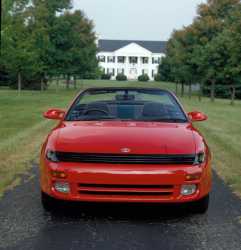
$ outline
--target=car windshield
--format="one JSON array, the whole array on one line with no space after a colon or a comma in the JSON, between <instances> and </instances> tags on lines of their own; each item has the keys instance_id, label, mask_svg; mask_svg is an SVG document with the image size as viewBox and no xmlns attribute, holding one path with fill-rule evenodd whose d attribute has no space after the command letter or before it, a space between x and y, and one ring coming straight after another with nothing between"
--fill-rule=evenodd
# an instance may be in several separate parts
<instances>
[{"instance_id":1,"label":"car windshield","mask_svg":"<svg viewBox=\"0 0 241 250\"><path fill-rule=\"evenodd\" d=\"M67 114L66 119L68 121L93 121L110 120L133 121L150 121L171 122L178 123L187 122L187 117L173 95L168 91L152 89L90 89L83 92L76 100Z\"/></svg>"}]
</instances>

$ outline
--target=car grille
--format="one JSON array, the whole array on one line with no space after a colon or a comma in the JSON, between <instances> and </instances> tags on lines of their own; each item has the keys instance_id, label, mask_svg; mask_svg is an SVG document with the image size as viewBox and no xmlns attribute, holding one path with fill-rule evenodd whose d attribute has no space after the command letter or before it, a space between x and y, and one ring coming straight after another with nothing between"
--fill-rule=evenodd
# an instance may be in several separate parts
<instances>
[{"instance_id":1,"label":"car grille","mask_svg":"<svg viewBox=\"0 0 241 250\"><path fill-rule=\"evenodd\" d=\"M174 190L174 186L172 185L131 185L119 184L121 185L115 184L89 184L79 183L78 186L78 190L79 194L84 195L112 196L169 196L173 194Z\"/></svg>"},{"instance_id":2,"label":"car grille","mask_svg":"<svg viewBox=\"0 0 241 250\"><path fill-rule=\"evenodd\" d=\"M99 163L122 164L178 164L193 165L195 160L195 154L185 155L136 155L130 154L126 155L122 154L103 154L81 153L58 152L57 152L56 153L57 158L61 162L76 162L95 163Z\"/></svg>"}]
</instances>

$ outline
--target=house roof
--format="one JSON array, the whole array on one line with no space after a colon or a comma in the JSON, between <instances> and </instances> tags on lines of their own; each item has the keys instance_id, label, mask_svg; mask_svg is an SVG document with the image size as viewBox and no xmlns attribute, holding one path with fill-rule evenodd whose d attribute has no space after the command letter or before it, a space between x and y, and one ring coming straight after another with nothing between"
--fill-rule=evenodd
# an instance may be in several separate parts
<instances>
[{"instance_id":1,"label":"house roof","mask_svg":"<svg viewBox=\"0 0 241 250\"><path fill-rule=\"evenodd\" d=\"M108 52L113 52L128 45L128 44L135 43L154 53L165 53L166 51L166 46L167 42L163 41L150 41L132 40L116 40L100 39L98 43L99 51Z\"/></svg>"}]
</instances>

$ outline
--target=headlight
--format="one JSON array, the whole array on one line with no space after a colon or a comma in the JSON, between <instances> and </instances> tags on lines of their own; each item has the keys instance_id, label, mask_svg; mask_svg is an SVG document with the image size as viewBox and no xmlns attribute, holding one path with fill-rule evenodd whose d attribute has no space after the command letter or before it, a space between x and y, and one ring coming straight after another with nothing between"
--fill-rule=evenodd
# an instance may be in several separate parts
<instances>
[{"instance_id":1,"label":"headlight","mask_svg":"<svg viewBox=\"0 0 241 250\"><path fill-rule=\"evenodd\" d=\"M55 182L54 185L55 190L56 190L61 193L70 193L70 187L69 183L65 182Z\"/></svg>"},{"instance_id":2,"label":"headlight","mask_svg":"<svg viewBox=\"0 0 241 250\"><path fill-rule=\"evenodd\" d=\"M193 184L188 184L190 185L182 185L181 190L181 194L185 196L194 194L195 193L197 189L197 185Z\"/></svg>"},{"instance_id":3,"label":"headlight","mask_svg":"<svg viewBox=\"0 0 241 250\"><path fill-rule=\"evenodd\" d=\"M197 165L204 163L206 159L206 156L204 152L200 152L200 153L196 155L194 164Z\"/></svg>"},{"instance_id":4,"label":"headlight","mask_svg":"<svg viewBox=\"0 0 241 250\"><path fill-rule=\"evenodd\" d=\"M56 152L51 150L48 150L46 154L46 157L49 161L54 162L59 162L58 158L57 157Z\"/></svg>"}]
</instances>

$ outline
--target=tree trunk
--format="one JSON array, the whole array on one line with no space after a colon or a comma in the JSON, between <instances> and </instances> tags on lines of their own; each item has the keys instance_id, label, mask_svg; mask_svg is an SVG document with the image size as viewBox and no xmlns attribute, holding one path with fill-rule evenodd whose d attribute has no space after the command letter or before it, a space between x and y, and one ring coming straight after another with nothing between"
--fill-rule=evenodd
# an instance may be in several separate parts
<instances>
[{"instance_id":1,"label":"tree trunk","mask_svg":"<svg viewBox=\"0 0 241 250\"><path fill-rule=\"evenodd\" d=\"M18 91L19 95L22 89L22 79L21 72L18 72Z\"/></svg>"},{"instance_id":2,"label":"tree trunk","mask_svg":"<svg viewBox=\"0 0 241 250\"><path fill-rule=\"evenodd\" d=\"M57 76L56 83L56 93L59 87L59 76Z\"/></svg>"},{"instance_id":3,"label":"tree trunk","mask_svg":"<svg viewBox=\"0 0 241 250\"><path fill-rule=\"evenodd\" d=\"M192 93L192 85L193 84L189 83L189 99L191 99Z\"/></svg>"},{"instance_id":4,"label":"tree trunk","mask_svg":"<svg viewBox=\"0 0 241 250\"><path fill-rule=\"evenodd\" d=\"M232 86L231 89L231 105L234 105L235 100L236 90L235 86Z\"/></svg>"},{"instance_id":5,"label":"tree trunk","mask_svg":"<svg viewBox=\"0 0 241 250\"><path fill-rule=\"evenodd\" d=\"M44 91L44 84L43 77L41 77L41 91Z\"/></svg>"},{"instance_id":6,"label":"tree trunk","mask_svg":"<svg viewBox=\"0 0 241 250\"><path fill-rule=\"evenodd\" d=\"M70 75L67 75L66 88L69 89L70 83Z\"/></svg>"},{"instance_id":7,"label":"tree trunk","mask_svg":"<svg viewBox=\"0 0 241 250\"><path fill-rule=\"evenodd\" d=\"M51 76L48 80L49 85L52 85L52 82L53 80Z\"/></svg>"},{"instance_id":8,"label":"tree trunk","mask_svg":"<svg viewBox=\"0 0 241 250\"><path fill-rule=\"evenodd\" d=\"M81 79L81 89L84 89L84 81L85 80Z\"/></svg>"},{"instance_id":9,"label":"tree trunk","mask_svg":"<svg viewBox=\"0 0 241 250\"><path fill-rule=\"evenodd\" d=\"M175 87L176 87L175 90L175 94L178 95L178 82L176 82Z\"/></svg>"},{"instance_id":10,"label":"tree trunk","mask_svg":"<svg viewBox=\"0 0 241 250\"><path fill-rule=\"evenodd\" d=\"M199 89L200 87L199 91L199 95L197 96L200 98L198 98L200 102L202 101L203 89L203 84L201 84L203 83L199 84Z\"/></svg>"},{"instance_id":11,"label":"tree trunk","mask_svg":"<svg viewBox=\"0 0 241 250\"><path fill-rule=\"evenodd\" d=\"M181 97L185 96L184 95L184 84L185 83L181 82Z\"/></svg>"},{"instance_id":12,"label":"tree trunk","mask_svg":"<svg viewBox=\"0 0 241 250\"><path fill-rule=\"evenodd\" d=\"M75 75L74 78L74 89L77 89L77 80Z\"/></svg>"},{"instance_id":13,"label":"tree trunk","mask_svg":"<svg viewBox=\"0 0 241 250\"><path fill-rule=\"evenodd\" d=\"M212 80L211 85L211 101L214 102L215 100L215 80Z\"/></svg>"}]
</instances>

